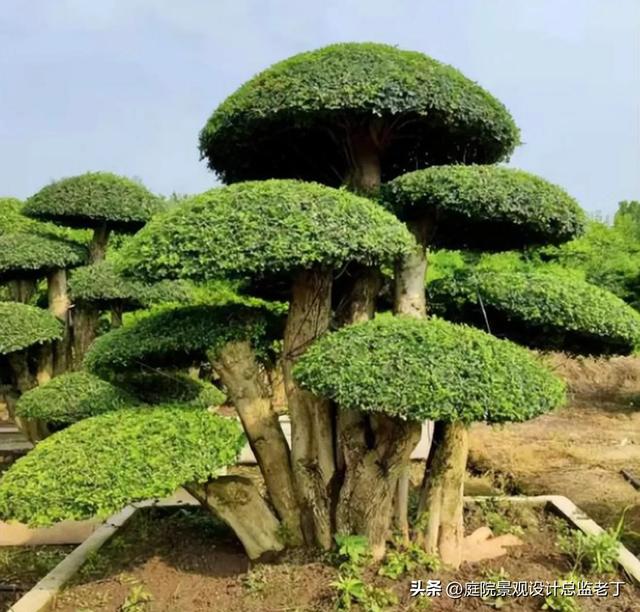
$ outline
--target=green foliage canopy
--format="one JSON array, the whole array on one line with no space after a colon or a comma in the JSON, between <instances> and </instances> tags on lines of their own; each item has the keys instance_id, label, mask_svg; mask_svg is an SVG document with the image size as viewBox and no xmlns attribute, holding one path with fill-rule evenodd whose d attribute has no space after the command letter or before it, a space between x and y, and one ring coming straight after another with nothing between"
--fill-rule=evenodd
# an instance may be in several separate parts
<instances>
[{"instance_id":1,"label":"green foliage canopy","mask_svg":"<svg viewBox=\"0 0 640 612\"><path fill-rule=\"evenodd\" d=\"M118 303L126 310L142 308L165 302L185 302L189 299L190 289L186 283L178 281L162 281L155 283L148 283L125 277L118 273L113 262L108 260L103 260L89 266L85 266L74 271L69 282L71 296L74 301L89 303L96 307L106 309Z\"/></svg>"},{"instance_id":2,"label":"green foliage canopy","mask_svg":"<svg viewBox=\"0 0 640 612\"><path fill-rule=\"evenodd\" d=\"M563 383L539 363L529 351L514 344L466 326L453 324L437 318L422 320L410 317L382 315L372 321L344 328L324 336L314 343L300 359L294 370L294 375L301 385L316 394L334 400L340 408L383 413L405 419L472 422L477 421L499 422L527 420L563 404L565 393Z\"/></svg>"},{"instance_id":3,"label":"green foliage canopy","mask_svg":"<svg viewBox=\"0 0 640 612\"><path fill-rule=\"evenodd\" d=\"M53 270L70 268L81 265L86 262L88 255L86 247L80 243L48 235L36 233L7 233L0 235L0 281L38 277L42 276Z\"/></svg>"},{"instance_id":4,"label":"green foliage canopy","mask_svg":"<svg viewBox=\"0 0 640 612\"><path fill-rule=\"evenodd\" d=\"M143 186L135 181L106 172L96 172L63 179L46 186L27 200L24 211L28 215L73 227L90 228L106 224L110 227L122 232L132 232L143 226L151 217L163 207L162 201L151 193Z\"/></svg>"},{"instance_id":5,"label":"green foliage canopy","mask_svg":"<svg viewBox=\"0 0 640 612\"><path fill-rule=\"evenodd\" d=\"M583 231L585 216L576 201L562 189L541 178L523 171L499 166L459 165L434 167L405 174L383 186L382 199L400 218L409 219L416 216L431 215L435 217L435 234L432 241L433 246L456 249L508 250L536 244L561 243L571 239Z\"/></svg>"},{"instance_id":6,"label":"green foliage canopy","mask_svg":"<svg viewBox=\"0 0 640 612\"><path fill-rule=\"evenodd\" d=\"M105 381L87 372L68 372L54 378L47 383L30 390L25 393L20 397L16 406L16 414L21 417L42 419L50 423L65 425L71 424L82 419L111 411L125 408L133 403L133 398L124 391Z\"/></svg>"},{"instance_id":7,"label":"green foliage canopy","mask_svg":"<svg viewBox=\"0 0 640 612\"><path fill-rule=\"evenodd\" d=\"M338 190L317 184L290 180L267 180L269 181L240 183L212 190L194 198L166 214L157 216L123 248L122 257L125 263L125 271L148 280L184 278L206 280L229 276L255 277L284 274L318 265L337 268L350 261L368 265L391 261L397 256L407 252L415 243L405 226L373 202L344 190Z\"/></svg>"},{"instance_id":8,"label":"green foliage canopy","mask_svg":"<svg viewBox=\"0 0 640 612\"><path fill-rule=\"evenodd\" d=\"M272 66L248 81L218 107L200 133L200 152L225 182L271 178L299 178L336 186L343 182L347 164L344 147L350 132L377 122L385 136L383 172L388 180L411 169L446 163L492 163L506 158L519 142L519 132L505 107L486 91L454 69L418 52L404 51L388 45L368 43L349 43L332 45L294 56Z\"/></svg>"},{"instance_id":9,"label":"green foliage canopy","mask_svg":"<svg viewBox=\"0 0 640 612\"><path fill-rule=\"evenodd\" d=\"M485 329L483 305L493 333L533 347L591 354L612 353L627 354L640 342L640 314L611 293L569 274L561 275L538 272L459 272L452 277L440 279L428 284L429 300L433 312L454 321L466 322Z\"/></svg>"},{"instance_id":10,"label":"green foliage canopy","mask_svg":"<svg viewBox=\"0 0 640 612\"><path fill-rule=\"evenodd\" d=\"M133 408L110 412L81 421L39 443L28 455L20 459L0 479L0 517L22 521L34 525L46 525L67 519L105 518L130 503L151 498L161 498L171 494L180 486L191 482L202 483L213 477L223 468L234 463L245 440L237 420L214 415L203 409L176 405L166 405L152 408Z\"/></svg>"},{"instance_id":11,"label":"green foliage canopy","mask_svg":"<svg viewBox=\"0 0 640 612\"><path fill-rule=\"evenodd\" d=\"M115 373L146 367L176 367L181 364L189 364L206 358L206 354L213 354L228 342L236 340L250 340L256 348L266 345L269 338L280 337L279 331L272 335L272 325L279 329L279 320L261 309L232 305L228 306L192 306L169 309L140 319L133 324L112 331L98 338L92 345L85 357L85 367L90 371L106 379Z\"/></svg>"},{"instance_id":12,"label":"green foliage canopy","mask_svg":"<svg viewBox=\"0 0 640 612\"><path fill-rule=\"evenodd\" d=\"M8 354L22 350L34 345L38 345L58 340L62 337L62 323L52 314L46 310L17 302L0 302L0 355Z\"/></svg>"}]
</instances>

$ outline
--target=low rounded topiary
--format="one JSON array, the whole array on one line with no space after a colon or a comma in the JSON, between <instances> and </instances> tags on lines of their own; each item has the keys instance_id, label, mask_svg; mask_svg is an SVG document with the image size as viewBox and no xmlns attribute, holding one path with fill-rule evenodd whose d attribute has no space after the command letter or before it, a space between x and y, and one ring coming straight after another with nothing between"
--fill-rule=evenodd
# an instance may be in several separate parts
<instances>
[{"instance_id":1,"label":"low rounded topiary","mask_svg":"<svg viewBox=\"0 0 640 612\"><path fill-rule=\"evenodd\" d=\"M18 520L34 525L46 525L68 519L104 518L133 502L172 495L179 486L190 483L203 483L234 462L245 441L238 420L214 415L203 409L178 405L166 405L150 408L130 408L107 413L81 421L39 443L34 450L16 462L0 479L0 518Z\"/></svg>"},{"instance_id":2,"label":"low rounded topiary","mask_svg":"<svg viewBox=\"0 0 640 612\"><path fill-rule=\"evenodd\" d=\"M431 246L456 249L507 250L534 244L562 243L583 232L586 218L578 203L561 188L539 177L520 170L498 166L466 165L433 167L408 173L383 186L382 198L386 206L393 210L400 218L409 219L430 214L434 228Z\"/></svg>"},{"instance_id":3,"label":"low rounded topiary","mask_svg":"<svg viewBox=\"0 0 640 612\"><path fill-rule=\"evenodd\" d=\"M486 329L485 313L492 333L503 336L532 347L590 354L604 354L608 353L627 354L640 344L640 314L612 293L573 276L549 274L541 272L465 272L436 280L428 285L429 300L432 311L450 320L464 322Z\"/></svg>"},{"instance_id":4,"label":"low rounded topiary","mask_svg":"<svg viewBox=\"0 0 640 612\"><path fill-rule=\"evenodd\" d=\"M45 384L28 391L20 397L16 406L16 414L21 417L39 419L58 425L68 425L89 417L130 406L133 402L133 398L123 390L87 372L80 371L76 372L68 372L54 378Z\"/></svg>"},{"instance_id":5,"label":"low rounded topiary","mask_svg":"<svg viewBox=\"0 0 640 612\"><path fill-rule=\"evenodd\" d=\"M564 384L537 361L530 352L508 341L501 340L470 327L454 324L435 318L426 320L409 317L381 315L372 321L347 327L323 337L308 349L294 369L294 376L302 386L316 394L334 400L340 408L376 413L417 421L430 420L452 422L486 421L491 422L524 421L559 406L564 400Z\"/></svg>"},{"instance_id":6,"label":"low rounded topiary","mask_svg":"<svg viewBox=\"0 0 640 612\"><path fill-rule=\"evenodd\" d=\"M24 210L25 214L42 219L54 221L68 226L84 228L105 225L123 231L135 231L144 225L162 206L161 201L143 186L135 181L106 172L89 173L60 180L48 185L27 200Z\"/></svg>"},{"instance_id":7,"label":"low rounded topiary","mask_svg":"<svg viewBox=\"0 0 640 612\"><path fill-rule=\"evenodd\" d=\"M63 330L62 323L49 311L32 306L17 302L0 302L0 355L20 351L35 345L39 345L61 339Z\"/></svg>"},{"instance_id":8,"label":"low rounded topiary","mask_svg":"<svg viewBox=\"0 0 640 612\"><path fill-rule=\"evenodd\" d=\"M369 43L348 43L332 45L297 55L271 66L247 82L218 107L200 133L200 152L225 182L273 177L298 177L338 185L348 163L345 147L352 130L377 122L384 136L378 146L384 147L384 169L388 179L413 168L458 161L491 163L507 157L519 142L519 132L506 108L486 91L455 69L418 52L406 51L388 45Z\"/></svg>"},{"instance_id":9,"label":"low rounded topiary","mask_svg":"<svg viewBox=\"0 0 640 612\"><path fill-rule=\"evenodd\" d=\"M270 314L260 309L235 305L225 306L210 306L203 305L176 308L160 312L140 319L133 324L112 331L98 338L93 344L85 357L85 368L105 378L112 377L114 373L138 369L145 366L162 367L176 367L182 364L189 365L195 361L206 359L207 352L213 354L229 341L249 339L255 347L264 346L267 339L273 336L269 333L272 325L278 325Z\"/></svg>"},{"instance_id":10,"label":"low rounded topiary","mask_svg":"<svg viewBox=\"0 0 640 612\"><path fill-rule=\"evenodd\" d=\"M36 233L10 233L0 235L0 281L42 276L53 270L64 269L81 265L86 262L88 254L85 246L79 243L53 236Z\"/></svg>"},{"instance_id":11,"label":"low rounded topiary","mask_svg":"<svg viewBox=\"0 0 640 612\"><path fill-rule=\"evenodd\" d=\"M260 182L241 183L209 191L193 198L167 214L156 217L125 246L122 253L125 271L149 280L184 278L203 280L225 277L256 277L289 273L314 266L339 267L348 261L369 265L389 261L408 251L414 243L406 228L389 213L371 201L348 192L313 183L289 180L269 180Z\"/></svg>"},{"instance_id":12,"label":"low rounded topiary","mask_svg":"<svg viewBox=\"0 0 640 612\"><path fill-rule=\"evenodd\" d=\"M100 309L106 309L116 305L121 305L125 310L143 308L166 302L184 302L188 300L190 291L185 283L173 281L162 281L155 283L148 283L125 277L117 272L113 262L104 260L74 270L69 283L71 296L74 301L86 303Z\"/></svg>"}]
</instances>

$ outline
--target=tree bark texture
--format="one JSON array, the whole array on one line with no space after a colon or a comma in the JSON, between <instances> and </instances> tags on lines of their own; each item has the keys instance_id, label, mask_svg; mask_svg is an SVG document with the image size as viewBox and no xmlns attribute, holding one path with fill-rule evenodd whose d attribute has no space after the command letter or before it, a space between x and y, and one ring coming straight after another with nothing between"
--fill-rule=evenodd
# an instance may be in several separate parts
<instances>
[{"instance_id":1,"label":"tree bark texture","mask_svg":"<svg viewBox=\"0 0 640 612\"><path fill-rule=\"evenodd\" d=\"M23 280L13 280L8 283L11 297L11 300L23 303L28 303L36 292L37 288L37 282L32 279L25 279Z\"/></svg>"},{"instance_id":2,"label":"tree bark texture","mask_svg":"<svg viewBox=\"0 0 640 612\"><path fill-rule=\"evenodd\" d=\"M109 238L111 230L105 222L101 225L96 227L94 230L93 236L89 246L89 263L95 263L104 260L106 253Z\"/></svg>"},{"instance_id":3,"label":"tree bark texture","mask_svg":"<svg viewBox=\"0 0 640 612\"><path fill-rule=\"evenodd\" d=\"M258 559L266 554L280 551L285 547L280 537L280 523L250 479L242 476L221 476L203 485L187 485L187 490L206 507L226 522L236 534L243 545L250 560Z\"/></svg>"},{"instance_id":4,"label":"tree bark texture","mask_svg":"<svg viewBox=\"0 0 640 612\"><path fill-rule=\"evenodd\" d=\"M427 526L421 538L428 552L439 553L444 563L455 568L459 567L462 560L462 547L464 535L463 522L463 489L468 453L468 429L466 424L435 422L434 443L419 504L419 516L427 512Z\"/></svg>"},{"instance_id":5,"label":"tree bark texture","mask_svg":"<svg viewBox=\"0 0 640 612\"><path fill-rule=\"evenodd\" d=\"M111 311L111 328L116 329L122 327L123 321L123 311L121 306L114 305Z\"/></svg>"},{"instance_id":6,"label":"tree bark texture","mask_svg":"<svg viewBox=\"0 0 640 612\"><path fill-rule=\"evenodd\" d=\"M73 343L73 359L74 369L80 369L85 354L96 337L99 321L100 314L98 310L82 303L78 303L73 310L73 323L72 327Z\"/></svg>"},{"instance_id":7,"label":"tree bark texture","mask_svg":"<svg viewBox=\"0 0 640 612\"><path fill-rule=\"evenodd\" d=\"M68 314L70 303L68 292L66 269L58 269L49 273L47 278L48 300L48 310L65 325L62 339L54 343L53 347L53 372L57 375L66 371L69 366L72 353L72 340Z\"/></svg>"},{"instance_id":8,"label":"tree bark texture","mask_svg":"<svg viewBox=\"0 0 640 612\"><path fill-rule=\"evenodd\" d=\"M287 542L292 545L302 544L302 535L299 510L296 498L288 444L280 425L278 415L272 407L269 388L265 384L253 350L248 340L227 343L212 361L212 366L225 386L242 422L246 434L263 476L270 499L282 523Z\"/></svg>"},{"instance_id":9,"label":"tree bark texture","mask_svg":"<svg viewBox=\"0 0 640 612\"><path fill-rule=\"evenodd\" d=\"M356 126L348 126L345 145L348 166L349 170L346 177L345 184L349 190L364 195L374 195L378 192L381 182L381 152L384 146L380 121L373 120L365 124Z\"/></svg>"},{"instance_id":10,"label":"tree bark texture","mask_svg":"<svg viewBox=\"0 0 640 612\"><path fill-rule=\"evenodd\" d=\"M330 402L298 387L293 378L292 371L296 362L304 353L313 341L327 331L330 322L332 274L329 270L317 268L306 271L300 271L294 279L283 344L283 370L292 428L292 444L291 453L294 481L301 513L302 530L306 543L328 549L333 545L330 501L333 496L331 491L335 470L334 412Z\"/></svg>"}]
</instances>

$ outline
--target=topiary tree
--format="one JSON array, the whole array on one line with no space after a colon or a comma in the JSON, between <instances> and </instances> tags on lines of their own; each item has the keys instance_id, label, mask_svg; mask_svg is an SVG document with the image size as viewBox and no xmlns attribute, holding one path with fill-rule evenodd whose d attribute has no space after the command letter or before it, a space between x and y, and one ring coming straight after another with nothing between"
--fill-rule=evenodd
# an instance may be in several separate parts
<instances>
[{"instance_id":1,"label":"topiary tree","mask_svg":"<svg viewBox=\"0 0 640 612\"><path fill-rule=\"evenodd\" d=\"M5 358L11 372L12 385L19 396L37 385L47 382L51 378L50 363L50 344L55 341L61 339L63 330L62 324L48 311L17 302L0 302L0 356ZM33 441L40 437L40 428L38 423L17 419L18 424ZM12 418L15 414L15 396L10 396L8 400L9 412Z\"/></svg>"},{"instance_id":2,"label":"topiary tree","mask_svg":"<svg viewBox=\"0 0 640 612\"><path fill-rule=\"evenodd\" d=\"M453 321L464 322L483 328L500 337L505 337L534 348L568 351L581 354L630 354L640 343L640 314L610 292L572 276L559 276L542 272L494 272L466 271L455 275L436 280L429 284L428 291L433 312Z\"/></svg>"},{"instance_id":3,"label":"topiary tree","mask_svg":"<svg viewBox=\"0 0 640 612\"><path fill-rule=\"evenodd\" d=\"M22 418L40 420L57 428L70 425L85 418L131 406L134 402L133 398L125 391L87 372L78 371L65 373L42 385L29 390L19 398L16 407L16 415Z\"/></svg>"},{"instance_id":4,"label":"topiary tree","mask_svg":"<svg viewBox=\"0 0 640 612\"><path fill-rule=\"evenodd\" d=\"M26 215L54 222L64 226L93 229L93 238L90 245L90 261L95 262L104 259L110 234L113 230L123 233L133 233L142 227L152 216L162 208L162 201L137 182L110 173L94 172L60 180L45 187L27 200L24 210Z\"/></svg>"},{"instance_id":5,"label":"topiary tree","mask_svg":"<svg viewBox=\"0 0 640 612\"><path fill-rule=\"evenodd\" d=\"M371 436L353 436L345 446L346 480L350 485L342 489L338 512L338 529L350 533L366 533L374 546L383 549L386 536L386 523L379 518L390 512L396 482L406 457L399 454L397 440L385 438L385 421L393 420L417 441L421 423L425 419L448 424L443 436L435 438L429 479L420 507L427 512L427 525L424 535L428 550L440 553L444 562L457 568L462 558L462 538L463 484L467 455L467 427L473 421L501 422L526 420L559 406L564 400L564 385L522 348L474 329L433 318L425 320L404 316L380 316L373 321L346 327L317 341L298 362L293 374L303 387L336 402L341 410L369 420ZM372 522L371 513L379 519Z\"/></svg>"},{"instance_id":6,"label":"topiary tree","mask_svg":"<svg viewBox=\"0 0 640 612\"><path fill-rule=\"evenodd\" d=\"M14 518L35 526L46 525L69 519L105 518L130 503L170 495L181 485L185 485L202 500L203 505L225 518L239 535L250 558L257 558L277 542L277 521L248 478L220 475L226 467L233 464L245 441L236 420L214 415L203 409L176 404L147 408L141 407L118 410L86 419L50 436L25 457L18 460L0 481L0 516ZM256 517L263 517L263 522L258 522ZM229 508L236 510L229 516Z\"/></svg>"}]
</instances>

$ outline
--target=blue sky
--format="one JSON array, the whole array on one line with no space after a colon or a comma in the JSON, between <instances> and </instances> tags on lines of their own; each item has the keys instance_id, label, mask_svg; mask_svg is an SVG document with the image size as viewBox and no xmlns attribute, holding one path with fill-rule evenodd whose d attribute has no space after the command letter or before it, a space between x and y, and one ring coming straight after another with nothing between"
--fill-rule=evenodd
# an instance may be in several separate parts
<instances>
[{"instance_id":1,"label":"blue sky","mask_svg":"<svg viewBox=\"0 0 640 612\"><path fill-rule=\"evenodd\" d=\"M510 162L562 185L590 212L611 215L620 199L640 199L640 2L633 0L103 0L1 0L0 7L0 195L28 196L53 179L93 170L107 170L141 179L150 189L164 194L201 192L215 184L215 177L198 158L197 134L214 107L254 73L287 56L338 41L377 41L421 51L456 67L496 95L510 109L522 131L523 143Z\"/></svg>"}]
</instances>

